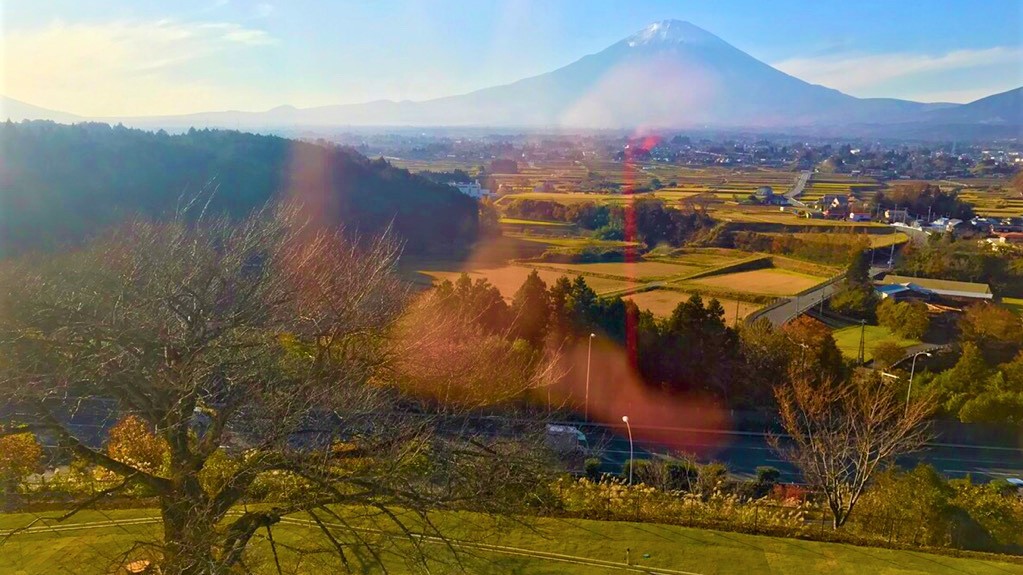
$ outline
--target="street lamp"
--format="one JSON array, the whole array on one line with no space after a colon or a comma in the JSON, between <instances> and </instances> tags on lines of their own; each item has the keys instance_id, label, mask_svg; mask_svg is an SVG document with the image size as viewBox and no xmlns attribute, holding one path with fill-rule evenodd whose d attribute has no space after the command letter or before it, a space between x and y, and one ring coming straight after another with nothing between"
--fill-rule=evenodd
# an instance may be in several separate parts
<instances>
[{"instance_id":1,"label":"street lamp","mask_svg":"<svg viewBox=\"0 0 1023 575\"><path fill-rule=\"evenodd\" d=\"M906 411L907 415L908 413L912 385L915 372L915 365L917 358L921 355L925 355L931 358L932 354L929 352L924 351L918 353L914 355L911 365L911 369L908 388L907 390Z\"/></svg>"},{"instance_id":2,"label":"street lamp","mask_svg":"<svg viewBox=\"0 0 1023 575\"><path fill-rule=\"evenodd\" d=\"M632 437L630 421L628 415L622 416L622 420L627 426L630 447L629 466L629 485L631 486L633 482L634 454L633 437Z\"/></svg>"},{"instance_id":3,"label":"street lamp","mask_svg":"<svg viewBox=\"0 0 1023 575\"><path fill-rule=\"evenodd\" d=\"M588 340L587 362L585 387L584 412L584 419L587 423L589 421L588 412L590 379L592 342L596 336L595 333L590 333Z\"/></svg>"}]
</instances>

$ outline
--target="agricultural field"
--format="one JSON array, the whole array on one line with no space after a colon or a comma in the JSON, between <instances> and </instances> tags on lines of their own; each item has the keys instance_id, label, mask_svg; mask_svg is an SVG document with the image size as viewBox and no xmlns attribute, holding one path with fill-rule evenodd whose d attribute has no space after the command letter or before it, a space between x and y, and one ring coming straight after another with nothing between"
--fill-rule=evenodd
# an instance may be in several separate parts
<instances>
[{"instance_id":1,"label":"agricultural field","mask_svg":"<svg viewBox=\"0 0 1023 575\"><path fill-rule=\"evenodd\" d=\"M944 192L959 190L959 197L970 204L977 215L991 217L1018 217L1023 216L1023 195L1016 191L1012 190L1011 182L1004 178L982 177L957 180L905 180L897 183L938 185Z\"/></svg>"},{"instance_id":2,"label":"agricultural field","mask_svg":"<svg viewBox=\"0 0 1023 575\"><path fill-rule=\"evenodd\" d=\"M549 221L539 220L530 220L514 218L507 218L503 217L499 220L499 224L511 226L539 226L550 227L569 228L573 227L573 224L566 222Z\"/></svg>"},{"instance_id":3,"label":"agricultural field","mask_svg":"<svg viewBox=\"0 0 1023 575\"><path fill-rule=\"evenodd\" d=\"M760 223L779 224L809 228L847 228L851 230L887 227L883 224L872 222L855 222L847 220L841 220L800 217L791 211L781 211L777 207L759 206L746 206L730 205L713 211L711 215L715 218L720 220L741 223Z\"/></svg>"},{"instance_id":4,"label":"agricultural field","mask_svg":"<svg viewBox=\"0 0 1023 575\"><path fill-rule=\"evenodd\" d=\"M420 550L426 553L431 572L597 575L640 571L718 575L741 573L780 575L789 573L847 575L869 572L905 575L1000 575L1023 574L1023 565L995 557L977 558L955 557L903 550L866 547L666 525L572 519L539 519L525 524L520 522L466 521L450 513L439 513L432 521L448 537L447 543L424 539ZM61 524L62 530L18 533L5 542L0 557L0 573L19 575L47 575L53 573L78 573L84 575L110 574L134 543L159 536L155 510L84 511ZM295 552L321 540L308 538L315 528L289 517L273 529L281 572L299 574L347 572L335 553L301 554ZM356 572L406 574L420 571L402 559L411 549L400 533L385 533L378 537L367 537L379 546L386 571L370 566L375 560L356 550L349 558ZM278 574L267 537L254 537L246 557L247 571L260 575ZM26 526L35 516L31 514L0 515L0 530ZM452 564L447 545L463 550L461 566ZM625 565L627 548L632 567Z\"/></svg>"},{"instance_id":5,"label":"agricultural field","mask_svg":"<svg viewBox=\"0 0 1023 575\"><path fill-rule=\"evenodd\" d=\"M1018 217L1023 216L1023 197L1018 192L1014 192L1007 189L994 189L966 188L960 192L960 198L969 203L978 215L992 217Z\"/></svg>"},{"instance_id":6,"label":"agricultural field","mask_svg":"<svg viewBox=\"0 0 1023 575\"><path fill-rule=\"evenodd\" d=\"M641 260L634 262L619 262L568 264L551 264L543 266L548 269L556 268L572 275L601 275L614 276L635 281L652 281L670 278L674 276L688 276L705 270L705 266L696 266L664 261L652 261Z\"/></svg>"},{"instance_id":7,"label":"agricultural field","mask_svg":"<svg viewBox=\"0 0 1023 575\"><path fill-rule=\"evenodd\" d=\"M865 361L872 361L874 348L882 341L892 341L905 348L922 343L918 340L904 339L892 334L888 328L880 326L866 325L864 331L864 347ZM833 335L840 350L845 357L851 359L857 359L862 326L854 325L833 331Z\"/></svg>"},{"instance_id":8,"label":"agricultural field","mask_svg":"<svg viewBox=\"0 0 1023 575\"><path fill-rule=\"evenodd\" d=\"M631 300L641 309L648 310L658 317L668 317L679 304L688 300L693 294L674 290L659 289L637 293L623 297L623 299ZM721 304L725 311L725 322L730 325L737 320L741 320L754 311L760 308L762 304L743 301L726 298L716 298ZM705 302L714 296L701 296Z\"/></svg>"},{"instance_id":9,"label":"agricultural field","mask_svg":"<svg viewBox=\"0 0 1023 575\"><path fill-rule=\"evenodd\" d=\"M793 295L808 289L825 281L827 278L806 274L790 270L774 268L768 268L749 271L744 271L710 276L692 280L693 284L740 291L756 294L782 296Z\"/></svg>"},{"instance_id":10,"label":"agricultural field","mask_svg":"<svg viewBox=\"0 0 1023 575\"><path fill-rule=\"evenodd\" d=\"M518 174L496 174L492 176L497 185L498 203L515 199L549 200L564 203L589 201L612 203L627 202L637 198L657 198L672 202L690 199L698 196L703 199L724 202L734 202L736 198L745 198L760 186L771 186L778 193L785 193L794 183L799 174L791 171L760 169L695 168L655 163L582 162L520 163ZM654 179L658 179L663 187L655 191L627 194L631 190L652 188ZM409 169L420 167L409 163Z\"/></svg>"},{"instance_id":11,"label":"agricultural field","mask_svg":"<svg viewBox=\"0 0 1023 575\"><path fill-rule=\"evenodd\" d=\"M836 242L846 242L865 237L869 242L870 248L880 248L903 244L909 241L909 237L907 234L900 232L880 234L875 233L867 234L858 234L854 236L855 230L851 230L849 234L829 234L825 236L829 241ZM763 234L770 236L784 236L804 240L821 241L822 237L820 233L795 232L787 233L776 233L771 232Z\"/></svg>"},{"instance_id":12,"label":"agricultural field","mask_svg":"<svg viewBox=\"0 0 1023 575\"><path fill-rule=\"evenodd\" d=\"M869 200L882 185L876 180L872 178L853 176L846 174L825 174L815 173L811 177L799 199L805 203L815 202L825 195L854 195L864 200Z\"/></svg>"}]
</instances>

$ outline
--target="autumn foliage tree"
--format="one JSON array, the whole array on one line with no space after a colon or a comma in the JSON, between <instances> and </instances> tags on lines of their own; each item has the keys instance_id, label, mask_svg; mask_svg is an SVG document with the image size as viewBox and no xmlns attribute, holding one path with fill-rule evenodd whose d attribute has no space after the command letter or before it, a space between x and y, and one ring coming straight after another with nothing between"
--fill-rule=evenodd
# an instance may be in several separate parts
<instances>
[{"instance_id":1,"label":"autumn foliage tree","mask_svg":"<svg viewBox=\"0 0 1023 575\"><path fill-rule=\"evenodd\" d=\"M805 373L796 372L788 380L775 388L780 421L787 438L771 437L772 445L781 455L801 472L806 482L823 497L836 529L844 525L876 472L899 457L919 449L929 437L926 422L934 408L933 402L924 396L908 401L903 388L884 381L877 373L863 374L844 380L829 378L817 382Z\"/></svg>"},{"instance_id":2,"label":"autumn foliage tree","mask_svg":"<svg viewBox=\"0 0 1023 575\"><path fill-rule=\"evenodd\" d=\"M42 458L42 450L34 435L30 433L19 433L0 438L0 489L7 504L14 504L14 495L20 482L32 473L36 472Z\"/></svg>"},{"instance_id":3,"label":"autumn foliage tree","mask_svg":"<svg viewBox=\"0 0 1023 575\"><path fill-rule=\"evenodd\" d=\"M1011 311L1003 307L985 303L968 306L959 321L962 341L974 344L981 350L989 362L996 363L1009 360L1023 348L1023 321Z\"/></svg>"},{"instance_id":4,"label":"autumn foliage tree","mask_svg":"<svg viewBox=\"0 0 1023 575\"><path fill-rule=\"evenodd\" d=\"M133 415L128 415L112 427L108 433L107 453L116 460L152 474L166 474L167 470L169 451L166 441L154 434L144 421Z\"/></svg>"}]
</instances>

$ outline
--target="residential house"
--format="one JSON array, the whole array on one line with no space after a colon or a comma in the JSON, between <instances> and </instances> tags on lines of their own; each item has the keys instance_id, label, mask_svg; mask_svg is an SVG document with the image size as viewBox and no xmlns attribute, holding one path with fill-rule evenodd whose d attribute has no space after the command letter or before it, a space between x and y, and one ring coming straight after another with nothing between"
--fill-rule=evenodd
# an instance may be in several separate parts
<instances>
[{"instance_id":1,"label":"residential house","mask_svg":"<svg viewBox=\"0 0 1023 575\"><path fill-rule=\"evenodd\" d=\"M449 185L458 189L462 193L468 196L479 199L490 195L490 191L482 187L477 179L476 181L470 183L458 182L449 182Z\"/></svg>"}]
</instances>

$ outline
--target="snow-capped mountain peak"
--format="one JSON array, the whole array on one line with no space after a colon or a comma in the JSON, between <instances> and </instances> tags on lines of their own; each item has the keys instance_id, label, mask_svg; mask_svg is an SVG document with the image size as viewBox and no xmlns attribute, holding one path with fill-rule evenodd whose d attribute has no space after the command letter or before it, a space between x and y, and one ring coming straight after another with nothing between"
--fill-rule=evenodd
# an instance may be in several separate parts
<instances>
[{"instance_id":1,"label":"snow-capped mountain peak","mask_svg":"<svg viewBox=\"0 0 1023 575\"><path fill-rule=\"evenodd\" d=\"M652 24L626 39L627 43L631 47L656 45L661 44L706 44L723 42L720 38L686 21L674 20L664 20Z\"/></svg>"}]
</instances>

